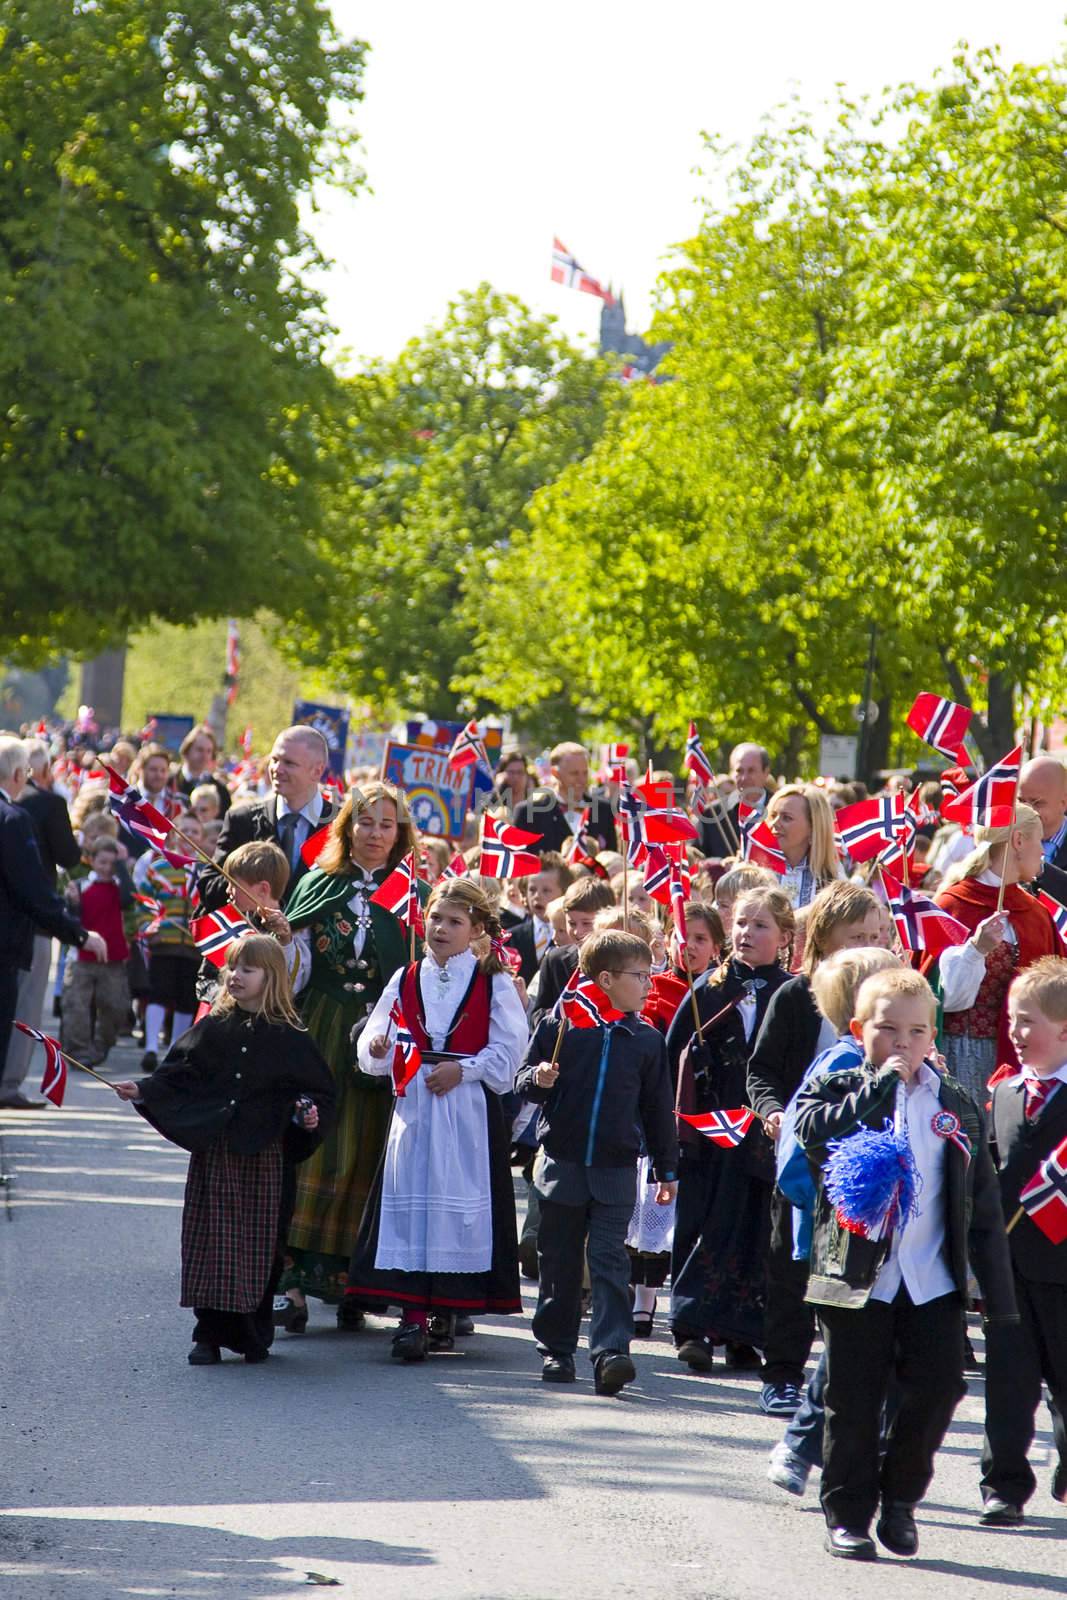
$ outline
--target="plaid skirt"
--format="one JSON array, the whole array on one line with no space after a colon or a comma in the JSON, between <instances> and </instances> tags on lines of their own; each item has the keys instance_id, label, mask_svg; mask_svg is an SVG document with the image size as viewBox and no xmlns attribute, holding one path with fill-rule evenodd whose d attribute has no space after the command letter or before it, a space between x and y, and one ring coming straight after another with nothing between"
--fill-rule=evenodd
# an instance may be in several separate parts
<instances>
[{"instance_id":1,"label":"plaid skirt","mask_svg":"<svg viewBox=\"0 0 1067 1600\"><path fill-rule=\"evenodd\" d=\"M279 1217L282 1194L282 1147L279 1139L257 1155L239 1155L231 1152L222 1136L205 1151L191 1155L185 1192L181 1241L182 1269L181 1306L251 1314L261 1301L277 1255Z\"/></svg>"}]
</instances>

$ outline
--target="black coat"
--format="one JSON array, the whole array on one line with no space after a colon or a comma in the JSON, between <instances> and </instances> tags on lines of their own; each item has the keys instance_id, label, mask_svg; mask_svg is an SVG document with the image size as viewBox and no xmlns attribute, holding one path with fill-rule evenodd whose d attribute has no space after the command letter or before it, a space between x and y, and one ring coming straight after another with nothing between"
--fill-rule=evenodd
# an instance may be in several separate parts
<instances>
[{"instance_id":1,"label":"black coat","mask_svg":"<svg viewBox=\"0 0 1067 1600\"><path fill-rule=\"evenodd\" d=\"M830 1142L845 1138L862 1126L879 1131L893 1112L899 1076L892 1068L875 1069L866 1063L860 1068L815 1077L799 1092L795 1135L807 1153L817 1185L807 1301L859 1310L866 1304L878 1272L891 1250L891 1236L877 1241L851 1232L841 1226L821 1181ZM953 1078L941 1079L940 1104L958 1117L972 1147L969 1161L954 1141L945 1141L945 1259L961 1296L967 1299L969 1263L978 1279L988 1321L1017 1321L1011 1262L997 1180L981 1111Z\"/></svg>"},{"instance_id":2,"label":"black coat","mask_svg":"<svg viewBox=\"0 0 1067 1600\"><path fill-rule=\"evenodd\" d=\"M1034 887L1047 893L1062 905L1067 905L1067 870L1053 861L1045 864L1034 883Z\"/></svg>"},{"instance_id":3,"label":"black coat","mask_svg":"<svg viewBox=\"0 0 1067 1600\"><path fill-rule=\"evenodd\" d=\"M543 836L539 843L528 847L536 854L548 851L561 851L574 837L561 801L554 791L541 788L535 790L529 799L516 806L512 820L515 826ZM598 839L601 848L614 851L618 848L615 819L610 801L602 795L585 796L583 807L589 805L590 817L585 831Z\"/></svg>"},{"instance_id":4,"label":"black coat","mask_svg":"<svg viewBox=\"0 0 1067 1600\"><path fill-rule=\"evenodd\" d=\"M536 1085L536 1065L552 1060L560 1024L547 1018L536 1031L515 1081L517 1094L544 1107L538 1121L537 1135L549 1157L583 1166L633 1168L641 1151L641 1132L658 1182L670 1181L677 1177L678 1153L671 1094L662 1035L634 1014L613 1025L606 1059L604 1055L605 1029L567 1026L558 1058L559 1077L551 1090Z\"/></svg>"},{"instance_id":5,"label":"black coat","mask_svg":"<svg viewBox=\"0 0 1067 1600\"><path fill-rule=\"evenodd\" d=\"M134 1105L141 1115L170 1141L191 1152L205 1151L224 1133L229 1150L242 1155L258 1154L282 1135L287 1159L301 1162L317 1149L335 1114L334 1078L309 1034L295 1027L272 1024L236 1008L227 1014L210 1013L180 1037L152 1076L139 1081L140 1098ZM292 1122L295 1103L300 1095L308 1095L319 1108L319 1126L312 1133Z\"/></svg>"},{"instance_id":6,"label":"black coat","mask_svg":"<svg viewBox=\"0 0 1067 1600\"><path fill-rule=\"evenodd\" d=\"M32 963L34 934L38 931L55 937L67 944L83 947L88 934L69 912L50 884L38 847L34 824L28 811L0 796L0 967L29 969Z\"/></svg>"},{"instance_id":7,"label":"black coat","mask_svg":"<svg viewBox=\"0 0 1067 1600\"><path fill-rule=\"evenodd\" d=\"M537 955L533 921L532 917L526 917L516 925L509 929L509 947L519 955L521 964L518 973L528 986L537 974L540 964Z\"/></svg>"},{"instance_id":8,"label":"black coat","mask_svg":"<svg viewBox=\"0 0 1067 1600\"><path fill-rule=\"evenodd\" d=\"M81 848L73 832L67 805L61 796L36 784L31 779L16 804L29 814L33 823L42 862L51 888L56 887L58 868L71 869L81 860Z\"/></svg>"},{"instance_id":9,"label":"black coat","mask_svg":"<svg viewBox=\"0 0 1067 1600\"><path fill-rule=\"evenodd\" d=\"M814 1056L823 1019L815 1003L809 978L797 974L787 981L773 994L757 1036L747 1069L748 1104L763 1118L783 1111L795 1092Z\"/></svg>"},{"instance_id":10,"label":"black coat","mask_svg":"<svg viewBox=\"0 0 1067 1600\"><path fill-rule=\"evenodd\" d=\"M1067 1136L1067 1085L1061 1084L1034 1124L1025 1119L1025 1087L1022 1075L997 1083L993 1090L991 1127L1005 1219L1011 1220L1019 1207L1019 1193L1035 1175L1039 1165ZM1009 1234L1012 1258L1020 1276L1036 1282L1067 1285L1067 1242L1056 1245L1025 1213Z\"/></svg>"},{"instance_id":11,"label":"black coat","mask_svg":"<svg viewBox=\"0 0 1067 1600\"><path fill-rule=\"evenodd\" d=\"M177 792L189 798L195 788L208 784L214 787L219 795L220 805L220 817L224 817L231 808L232 800L231 794L224 781L215 773L206 773L198 778L187 778L180 769L174 782Z\"/></svg>"},{"instance_id":12,"label":"black coat","mask_svg":"<svg viewBox=\"0 0 1067 1600\"><path fill-rule=\"evenodd\" d=\"M578 965L578 945L550 948L540 965L537 997L536 1002L530 1012L529 1020L532 1029L536 1029L541 1020L552 1010Z\"/></svg>"},{"instance_id":13,"label":"black coat","mask_svg":"<svg viewBox=\"0 0 1067 1600\"><path fill-rule=\"evenodd\" d=\"M227 855L242 845L254 841L268 841L281 845L278 833L277 796L272 794L264 800L234 806L226 813L214 854L215 867L204 867L197 884L200 900L206 911L216 910L228 901L227 883L217 868L224 865ZM311 832L316 833L329 824L340 808L330 795L324 795L319 825ZM290 879L282 903L283 909L295 887L310 869L300 860Z\"/></svg>"}]
</instances>

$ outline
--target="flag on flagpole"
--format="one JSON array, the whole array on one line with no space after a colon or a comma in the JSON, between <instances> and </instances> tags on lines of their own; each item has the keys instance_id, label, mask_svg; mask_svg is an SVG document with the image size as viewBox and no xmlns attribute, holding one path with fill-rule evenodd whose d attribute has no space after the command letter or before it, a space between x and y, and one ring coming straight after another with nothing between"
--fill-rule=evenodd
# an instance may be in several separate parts
<instances>
[{"instance_id":1,"label":"flag on flagpole","mask_svg":"<svg viewBox=\"0 0 1067 1600\"><path fill-rule=\"evenodd\" d=\"M680 946L684 949L688 939L685 905L687 893L681 869L677 863L671 861L669 887L671 911L675 929Z\"/></svg>"},{"instance_id":2,"label":"flag on flagpole","mask_svg":"<svg viewBox=\"0 0 1067 1600\"><path fill-rule=\"evenodd\" d=\"M418 875L414 851L410 851L370 898L372 902L390 912L410 930L420 937L424 937L424 922L418 894Z\"/></svg>"},{"instance_id":3,"label":"flag on flagpole","mask_svg":"<svg viewBox=\"0 0 1067 1600\"><path fill-rule=\"evenodd\" d=\"M775 835L766 820L758 815L754 808L741 801L738 806L737 817L740 836L740 853L743 860L750 861L755 865L766 867L780 875L786 872L788 864Z\"/></svg>"},{"instance_id":4,"label":"flag on flagpole","mask_svg":"<svg viewBox=\"0 0 1067 1600\"><path fill-rule=\"evenodd\" d=\"M1067 908L1044 890L1038 889L1036 897L1049 913L1060 937L1062 944L1067 948Z\"/></svg>"},{"instance_id":5,"label":"flag on flagpole","mask_svg":"<svg viewBox=\"0 0 1067 1600\"><path fill-rule=\"evenodd\" d=\"M186 867L193 864L192 858L167 850L165 845L172 828L168 818L148 801L115 770L102 761L101 766L107 775L109 792L108 801L110 811L131 832L144 839L172 865Z\"/></svg>"},{"instance_id":6,"label":"flag on flagpole","mask_svg":"<svg viewBox=\"0 0 1067 1600\"><path fill-rule=\"evenodd\" d=\"M891 845L878 852L876 859L878 863L895 876L905 879L912 872L914 844L923 807L919 789L915 789L903 808L902 827Z\"/></svg>"},{"instance_id":7,"label":"flag on flagpole","mask_svg":"<svg viewBox=\"0 0 1067 1600\"><path fill-rule=\"evenodd\" d=\"M690 721L685 754L685 765L699 783L707 787L713 783L714 773L705 753L701 742L695 721Z\"/></svg>"},{"instance_id":8,"label":"flag on flagpole","mask_svg":"<svg viewBox=\"0 0 1067 1600\"><path fill-rule=\"evenodd\" d=\"M885 847L893 845L904 826L905 797L899 793L877 797L845 807L838 811L835 820L835 830L845 851L855 861L863 861L875 856Z\"/></svg>"},{"instance_id":9,"label":"flag on flagpole","mask_svg":"<svg viewBox=\"0 0 1067 1600\"><path fill-rule=\"evenodd\" d=\"M554 1011L555 1016L561 1015L574 1026L581 1029L600 1026L620 1021L625 1013L611 1006L604 992L594 980L582 974L580 968L576 968L564 989Z\"/></svg>"},{"instance_id":10,"label":"flag on flagpole","mask_svg":"<svg viewBox=\"0 0 1067 1600\"><path fill-rule=\"evenodd\" d=\"M483 740L478 730L477 722L472 720L458 734L451 749L448 760L449 767L454 770L462 770L469 766L482 766L491 774L492 770Z\"/></svg>"},{"instance_id":11,"label":"flag on flagpole","mask_svg":"<svg viewBox=\"0 0 1067 1600\"><path fill-rule=\"evenodd\" d=\"M553 240L551 275L552 282L597 296L611 306L616 304L614 295L597 280L587 273L558 237Z\"/></svg>"},{"instance_id":12,"label":"flag on flagpole","mask_svg":"<svg viewBox=\"0 0 1067 1600\"><path fill-rule=\"evenodd\" d=\"M890 912L893 917L902 944L907 951L937 956L946 948L964 943L971 936L967 927L944 910L928 897L905 886L884 870L882 875Z\"/></svg>"},{"instance_id":13,"label":"flag on flagpole","mask_svg":"<svg viewBox=\"0 0 1067 1600\"><path fill-rule=\"evenodd\" d=\"M227 904L190 922L189 931L200 954L218 969L224 966L229 949L233 943L254 930L245 918L234 906Z\"/></svg>"},{"instance_id":14,"label":"flag on flagpole","mask_svg":"<svg viewBox=\"0 0 1067 1600\"><path fill-rule=\"evenodd\" d=\"M929 692L919 693L906 718L907 725L922 739L950 759L955 759L969 728L974 713L969 709Z\"/></svg>"},{"instance_id":15,"label":"flag on flagpole","mask_svg":"<svg viewBox=\"0 0 1067 1600\"><path fill-rule=\"evenodd\" d=\"M677 1113L680 1120L690 1125L714 1143L724 1148L736 1148L742 1143L756 1116L751 1109L743 1107L734 1109L712 1111L700 1114Z\"/></svg>"},{"instance_id":16,"label":"flag on flagpole","mask_svg":"<svg viewBox=\"0 0 1067 1600\"><path fill-rule=\"evenodd\" d=\"M1055 1244L1063 1244L1067 1239L1067 1137L1039 1165L1033 1178L1020 1191L1019 1200L1026 1213L1039 1229Z\"/></svg>"},{"instance_id":17,"label":"flag on flagpole","mask_svg":"<svg viewBox=\"0 0 1067 1600\"><path fill-rule=\"evenodd\" d=\"M62 1106L67 1085L68 1073L67 1063L59 1043L55 1038L16 1019L13 1025L21 1032L44 1046L46 1055L45 1067L40 1092L58 1108Z\"/></svg>"},{"instance_id":18,"label":"flag on flagpole","mask_svg":"<svg viewBox=\"0 0 1067 1600\"><path fill-rule=\"evenodd\" d=\"M618 818L626 851L628 865L635 868L644 865L649 853L643 826L643 808L629 783L624 780L620 784L620 792L618 806Z\"/></svg>"},{"instance_id":19,"label":"flag on flagpole","mask_svg":"<svg viewBox=\"0 0 1067 1600\"><path fill-rule=\"evenodd\" d=\"M1010 827L1014 821L1016 795L1022 760L1022 746L1017 746L1010 753L992 766L971 785L950 802L942 806L942 815L946 820L953 821L972 827L982 826L992 828Z\"/></svg>"},{"instance_id":20,"label":"flag on flagpole","mask_svg":"<svg viewBox=\"0 0 1067 1600\"><path fill-rule=\"evenodd\" d=\"M406 1087L419 1071L422 1063L421 1052L406 1022L398 996L391 1008L390 1021L395 1027L394 1053L392 1067L392 1078L396 1098L406 1097Z\"/></svg>"},{"instance_id":21,"label":"flag on flagpole","mask_svg":"<svg viewBox=\"0 0 1067 1600\"><path fill-rule=\"evenodd\" d=\"M482 819L481 851L478 870L481 875L500 878L513 878L535 874L541 870L541 857L526 849L527 845L541 842L543 835L531 833L495 819L486 812Z\"/></svg>"},{"instance_id":22,"label":"flag on flagpole","mask_svg":"<svg viewBox=\"0 0 1067 1600\"><path fill-rule=\"evenodd\" d=\"M227 624L226 662L227 706L232 705L237 697L240 665L240 640L237 619L229 618Z\"/></svg>"}]
</instances>

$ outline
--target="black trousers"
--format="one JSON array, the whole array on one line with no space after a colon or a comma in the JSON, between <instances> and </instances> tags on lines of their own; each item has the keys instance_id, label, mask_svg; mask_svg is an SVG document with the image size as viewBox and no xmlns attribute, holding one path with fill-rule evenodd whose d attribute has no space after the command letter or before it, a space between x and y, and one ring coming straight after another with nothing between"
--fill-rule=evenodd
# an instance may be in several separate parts
<instances>
[{"instance_id":1,"label":"black trousers","mask_svg":"<svg viewBox=\"0 0 1067 1600\"><path fill-rule=\"evenodd\" d=\"M1021 1324L990 1324L986 1330L986 1411L981 1486L984 1500L994 1495L1016 1505L1023 1505L1033 1493L1037 1482L1027 1457L1034 1436L1036 1415L1042 1396L1042 1381L1048 1385L1050 1413L1061 1475L1067 1476L1067 1284L1046 1284L1030 1281L1015 1273L1015 1290Z\"/></svg>"},{"instance_id":2,"label":"black trousers","mask_svg":"<svg viewBox=\"0 0 1067 1600\"><path fill-rule=\"evenodd\" d=\"M776 1186L770 1200L770 1243L766 1264L766 1291L763 1382L778 1385L790 1383L803 1388L805 1366L811 1351L815 1330L813 1309L804 1302L809 1272L807 1261L793 1260L793 1208Z\"/></svg>"},{"instance_id":3,"label":"black trousers","mask_svg":"<svg viewBox=\"0 0 1067 1600\"><path fill-rule=\"evenodd\" d=\"M0 966L0 1078L3 1074L3 1069L15 1017L20 969L13 965ZM36 1027L39 1019L34 1017L21 1019Z\"/></svg>"},{"instance_id":4,"label":"black trousers","mask_svg":"<svg viewBox=\"0 0 1067 1600\"><path fill-rule=\"evenodd\" d=\"M891 1304L871 1300L861 1309L819 1307L827 1359L824 1453L821 1500L828 1525L867 1530L881 1498L913 1505L922 1500L933 1474L934 1458L963 1393L964 1329L961 1297L955 1292L915 1306L903 1286ZM879 1465L881 1415L891 1375L896 1375L899 1404L889 1430L884 1458Z\"/></svg>"},{"instance_id":5,"label":"black trousers","mask_svg":"<svg viewBox=\"0 0 1067 1600\"><path fill-rule=\"evenodd\" d=\"M582 1205L562 1205L539 1195L541 1208L538 1239L540 1289L538 1304L532 1320L532 1330L543 1353L574 1354L578 1343L581 1319L581 1293L587 1255L593 1302L589 1330L589 1355L594 1362L603 1352L628 1352L633 1333L633 1317L629 1299L630 1261L624 1240L633 1208L632 1198L618 1204L589 1199Z\"/></svg>"}]
</instances>

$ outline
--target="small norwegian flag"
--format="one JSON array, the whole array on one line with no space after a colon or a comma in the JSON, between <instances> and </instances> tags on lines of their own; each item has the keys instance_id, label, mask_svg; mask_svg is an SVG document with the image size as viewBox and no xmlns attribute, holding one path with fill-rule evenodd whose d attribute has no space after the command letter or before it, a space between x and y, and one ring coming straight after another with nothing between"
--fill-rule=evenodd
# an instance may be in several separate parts
<instances>
[{"instance_id":1,"label":"small norwegian flag","mask_svg":"<svg viewBox=\"0 0 1067 1600\"><path fill-rule=\"evenodd\" d=\"M527 850L526 845L539 843L543 835L533 834L497 820L483 812L481 851L478 870L481 875L508 879L535 874L542 869L540 856Z\"/></svg>"},{"instance_id":2,"label":"small norwegian flag","mask_svg":"<svg viewBox=\"0 0 1067 1600\"><path fill-rule=\"evenodd\" d=\"M216 967L221 968L225 963L228 951L233 943L254 930L236 907L225 905L190 922L189 931L200 954Z\"/></svg>"},{"instance_id":3,"label":"small norwegian flag","mask_svg":"<svg viewBox=\"0 0 1067 1600\"><path fill-rule=\"evenodd\" d=\"M588 274L559 238L555 236L553 243L551 278L555 283L597 296L606 302L609 307L616 304L614 295L597 280Z\"/></svg>"},{"instance_id":4,"label":"small norwegian flag","mask_svg":"<svg viewBox=\"0 0 1067 1600\"><path fill-rule=\"evenodd\" d=\"M690 721L685 754L685 766L693 775L698 783L706 787L713 783L714 773L703 749L695 721Z\"/></svg>"},{"instance_id":5,"label":"small norwegian flag","mask_svg":"<svg viewBox=\"0 0 1067 1600\"><path fill-rule=\"evenodd\" d=\"M677 863L671 862L669 890L671 910L674 926L680 946L684 949L688 938L685 906L687 891L681 870Z\"/></svg>"},{"instance_id":6,"label":"small norwegian flag","mask_svg":"<svg viewBox=\"0 0 1067 1600\"><path fill-rule=\"evenodd\" d=\"M925 692L918 695L906 718L907 725L923 740L941 753L955 760L972 721L973 711L932 693Z\"/></svg>"},{"instance_id":7,"label":"small norwegian flag","mask_svg":"<svg viewBox=\"0 0 1067 1600\"><path fill-rule=\"evenodd\" d=\"M907 877L912 870L914 844L923 809L920 793L916 788L904 806L902 817L903 826L892 844L879 852L876 858L879 864L895 876Z\"/></svg>"},{"instance_id":8,"label":"small norwegian flag","mask_svg":"<svg viewBox=\"0 0 1067 1600\"><path fill-rule=\"evenodd\" d=\"M1026 1213L1039 1229L1055 1244L1067 1242L1067 1137L1039 1165L1035 1175L1020 1192L1019 1200Z\"/></svg>"},{"instance_id":9,"label":"small norwegian flag","mask_svg":"<svg viewBox=\"0 0 1067 1600\"><path fill-rule=\"evenodd\" d=\"M577 828L565 846L563 852L564 858L568 865L573 865L577 856L584 853L581 841L583 836L588 828L591 814L591 807L586 807L581 814Z\"/></svg>"},{"instance_id":10,"label":"small norwegian flag","mask_svg":"<svg viewBox=\"0 0 1067 1600\"><path fill-rule=\"evenodd\" d=\"M929 898L905 886L891 875L883 871L882 875L890 912L893 917L902 944L907 951L937 956L946 948L964 943L970 937L970 930L961 922L950 915Z\"/></svg>"},{"instance_id":11,"label":"small norwegian flag","mask_svg":"<svg viewBox=\"0 0 1067 1600\"><path fill-rule=\"evenodd\" d=\"M68 1072L66 1061L59 1042L54 1038L16 1019L13 1026L32 1039L43 1044L46 1054L45 1070L43 1075L40 1092L58 1108L62 1106L67 1084Z\"/></svg>"},{"instance_id":12,"label":"small norwegian flag","mask_svg":"<svg viewBox=\"0 0 1067 1600\"><path fill-rule=\"evenodd\" d=\"M253 729L252 725L247 725L243 731L239 743L245 758L250 758L252 754L253 744Z\"/></svg>"},{"instance_id":13,"label":"small norwegian flag","mask_svg":"<svg viewBox=\"0 0 1067 1600\"><path fill-rule=\"evenodd\" d=\"M371 902L380 906L391 913L410 930L420 937L424 937L424 922L418 894L418 872L414 851L410 851L371 897Z\"/></svg>"},{"instance_id":14,"label":"small norwegian flag","mask_svg":"<svg viewBox=\"0 0 1067 1600\"><path fill-rule=\"evenodd\" d=\"M441 874L441 880L451 880L466 876L468 871L466 860L463 855L457 852L443 870Z\"/></svg>"},{"instance_id":15,"label":"small norwegian flag","mask_svg":"<svg viewBox=\"0 0 1067 1600\"><path fill-rule=\"evenodd\" d=\"M752 1110L743 1107L734 1109L712 1111L700 1114L677 1113L680 1120L686 1122L714 1143L724 1148L735 1148L741 1145L755 1118Z\"/></svg>"},{"instance_id":16,"label":"small norwegian flag","mask_svg":"<svg viewBox=\"0 0 1067 1600\"><path fill-rule=\"evenodd\" d=\"M1062 944L1067 948L1067 907L1043 890L1038 890L1036 897L1049 913L1060 937Z\"/></svg>"},{"instance_id":17,"label":"small norwegian flag","mask_svg":"<svg viewBox=\"0 0 1067 1600\"><path fill-rule=\"evenodd\" d=\"M645 865L649 852L643 824L644 809L629 783L624 780L620 785L618 817L626 850L628 864L635 868Z\"/></svg>"},{"instance_id":18,"label":"small norwegian flag","mask_svg":"<svg viewBox=\"0 0 1067 1600\"><path fill-rule=\"evenodd\" d=\"M740 852L742 860L749 861L758 866L766 867L779 874L785 874L788 864L784 854L778 845L777 837L765 819L758 816L755 809L740 801L737 812L740 837Z\"/></svg>"},{"instance_id":19,"label":"small norwegian flag","mask_svg":"<svg viewBox=\"0 0 1067 1600\"><path fill-rule=\"evenodd\" d=\"M885 847L893 845L906 826L904 819L905 804L904 795L898 794L880 796L845 807L838 811L835 821L836 832L845 851L855 861L863 861L875 856Z\"/></svg>"},{"instance_id":20,"label":"small norwegian flag","mask_svg":"<svg viewBox=\"0 0 1067 1600\"><path fill-rule=\"evenodd\" d=\"M192 864L192 859L163 848L172 829L169 819L148 801L116 771L106 763L100 762L107 775L109 792L108 801L110 810L128 831L144 839L173 865L187 866Z\"/></svg>"},{"instance_id":21,"label":"small norwegian flag","mask_svg":"<svg viewBox=\"0 0 1067 1600\"><path fill-rule=\"evenodd\" d=\"M390 1021L395 1028L394 1056L392 1066L392 1080L396 1098L406 1097L406 1087L418 1073L422 1063L421 1053L408 1026L398 997L393 1003L390 1014Z\"/></svg>"},{"instance_id":22,"label":"small norwegian flag","mask_svg":"<svg viewBox=\"0 0 1067 1600\"><path fill-rule=\"evenodd\" d=\"M960 764L945 770L938 779L942 792L941 816L944 817L944 807L966 790L969 782L968 772L964 757L964 751L957 752L961 759Z\"/></svg>"},{"instance_id":23,"label":"small norwegian flag","mask_svg":"<svg viewBox=\"0 0 1067 1600\"><path fill-rule=\"evenodd\" d=\"M603 766L607 776L606 781L620 783L626 780L627 774L627 760L629 753L629 747L627 743L616 742L604 746L605 754Z\"/></svg>"},{"instance_id":24,"label":"small norwegian flag","mask_svg":"<svg viewBox=\"0 0 1067 1600\"><path fill-rule=\"evenodd\" d=\"M557 1012L574 1026L580 1029L602 1026L622 1020L624 1013L612 1006L604 992L594 980L582 974L580 968L576 968L564 989L557 1004Z\"/></svg>"},{"instance_id":25,"label":"small norwegian flag","mask_svg":"<svg viewBox=\"0 0 1067 1600\"><path fill-rule=\"evenodd\" d=\"M454 770L462 770L469 766L482 765L487 771L492 772L482 737L479 733L477 722L472 720L461 731L454 742L448 758L448 766Z\"/></svg>"},{"instance_id":26,"label":"small norwegian flag","mask_svg":"<svg viewBox=\"0 0 1067 1600\"><path fill-rule=\"evenodd\" d=\"M970 827L982 826L992 828L1010 827L1014 823L1016 797L1022 758L1022 746L1017 746L1010 753L988 769L977 781L942 808L942 816L947 820L958 822Z\"/></svg>"},{"instance_id":27,"label":"small norwegian flag","mask_svg":"<svg viewBox=\"0 0 1067 1600\"><path fill-rule=\"evenodd\" d=\"M648 852L644 867L643 887L652 899L665 906L670 904L670 883L673 863L664 850L658 846L653 846Z\"/></svg>"}]
</instances>

